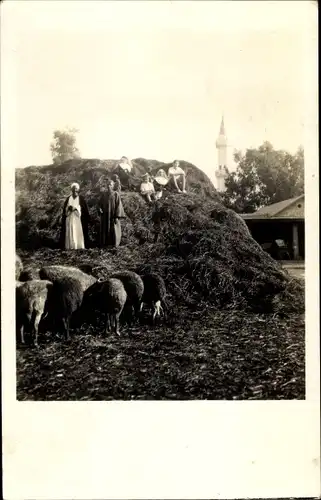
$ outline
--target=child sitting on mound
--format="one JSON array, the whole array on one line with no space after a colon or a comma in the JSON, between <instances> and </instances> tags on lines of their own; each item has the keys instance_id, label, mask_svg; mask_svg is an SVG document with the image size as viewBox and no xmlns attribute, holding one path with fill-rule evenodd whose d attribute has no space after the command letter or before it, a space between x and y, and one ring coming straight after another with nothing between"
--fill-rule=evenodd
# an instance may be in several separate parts
<instances>
[{"instance_id":1,"label":"child sitting on mound","mask_svg":"<svg viewBox=\"0 0 321 500\"><path fill-rule=\"evenodd\" d=\"M140 188L140 192L143 197L146 201L150 203L154 200L156 199L156 195L154 186L150 176L147 172L141 177L143 178L143 182L141 184Z\"/></svg>"}]
</instances>

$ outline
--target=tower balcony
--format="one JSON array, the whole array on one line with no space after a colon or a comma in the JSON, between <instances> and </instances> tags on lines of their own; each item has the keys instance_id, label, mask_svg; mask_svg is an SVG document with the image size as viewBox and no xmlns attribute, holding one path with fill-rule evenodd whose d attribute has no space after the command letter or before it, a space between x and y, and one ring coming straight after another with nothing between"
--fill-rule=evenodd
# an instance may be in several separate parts
<instances>
[{"instance_id":1,"label":"tower balcony","mask_svg":"<svg viewBox=\"0 0 321 500\"><path fill-rule=\"evenodd\" d=\"M226 167L227 166L223 166L221 164L215 172L215 176L218 178L225 178L227 177L227 173L225 169Z\"/></svg>"},{"instance_id":2,"label":"tower balcony","mask_svg":"<svg viewBox=\"0 0 321 500\"><path fill-rule=\"evenodd\" d=\"M216 148L227 147L227 140L225 136L219 136L217 140L216 141Z\"/></svg>"}]
</instances>

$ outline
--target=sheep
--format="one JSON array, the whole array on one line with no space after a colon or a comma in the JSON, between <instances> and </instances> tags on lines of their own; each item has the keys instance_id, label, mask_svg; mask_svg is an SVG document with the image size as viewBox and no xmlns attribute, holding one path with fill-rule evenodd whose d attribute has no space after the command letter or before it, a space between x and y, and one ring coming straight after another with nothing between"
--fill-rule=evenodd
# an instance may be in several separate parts
<instances>
[{"instance_id":1,"label":"sheep","mask_svg":"<svg viewBox=\"0 0 321 500\"><path fill-rule=\"evenodd\" d=\"M89 275L92 275L93 271L93 266L90 264L82 264L77 267L83 272Z\"/></svg>"},{"instance_id":2,"label":"sheep","mask_svg":"<svg viewBox=\"0 0 321 500\"><path fill-rule=\"evenodd\" d=\"M58 265L51 265L49 266L45 266L40 269L39 274L41 279L49 280L53 282L62 278L69 277L76 279L80 282L83 292L85 292L87 288L97 281L96 278L85 273L79 269L75 267L66 266Z\"/></svg>"},{"instance_id":3,"label":"sheep","mask_svg":"<svg viewBox=\"0 0 321 500\"><path fill-rule=\"evenodd\" d=\"M25 344L24 335L24 330L27 326L31 326L34 346L38 348L38 329L40 321L43 318L47 316L47 310L48 300L52 286L52 282L45 280L32 280L22 283L16 282L16 319L17 327L20 332L20 339L22 344Z\"/></svg>"},{"instance_id":4,"label":"sheep","mask_svg":"<svg viewBox=\"0 0 321 500\"><path fill-rule=\"evenodd\" d=\"M147 273L141 276L144 284L144 292L141 305L140 311L142 311L144 304L146 304L153 307L154 311L152 317L154 323L156 316L160 316L161 312L164 314L164 310L162 306L162 302L166 306L165 298L166 296L166 288L165 283L163 279L159 274L155 273Z\"/></svg>"},{"instance_id":5,"label":"sheep","mask_svg":"<svg viewBox=\"0 0 321 500\"><path fill-rule=\"evenodd\" d=\"M48 303L48 311L54 320L61 323L63 327L66 341L70 338L69 328L70 324L70 320L74 312L76 312L81 306L83 298L83 290L82 285L78 279L70 277L65 277L54 280Z\"/></svg>"},{"instance_id":6,"label":"sheep","mask_svg":"<svg viewBox=\"0 0 321 500\"><path fill-rule=\"evenodd\" d=\"M119 326L119 318L126 302L127 298L127 294L123 284L119 279L111 278L106 280L97 282L89 287L86 291L83 299L82 308L84 311L97 309L101 312L105 314L105 332L106 334L113 329L116 334L120 335Z\"/></svg>"},{"instance_id":7,"label":"sheep","mask_svg":"<svg viewBox=\"0 0 321 500\"><path fill-rule=\"evenodd\" d=\"M15 272L16 280L19 280L20 275L23 270L23 264L21 258L16 254L15 268Z\"/></svg>"},{"instance_id":8,"label":"sheep","mask_svg":"<svg viewBox=\"0 0 321 500\"><path fill-rule=\"evenodd\" d=\"M127 294L127 304L131 306L132 312L132 317L139 314L141 302L144 290L144 284L142 279L139 275L134 272L125 270L126 271L120 271L112 274L109 278L114 278L119 279L123 283L125 290Z\"/></svg>"},{"instance_id":9,"label":"sheep","mask_svg":"<svg viewBox=\"0 0 321 500\"><path fill-rule=\"evenodd\" d=\"M24 282L34 280L38 280L40 279L39 274L39 269L35 270L29 268L24 270L23 270L20 275L19 280L20 282Z\"/></svg>"}]
</instances>

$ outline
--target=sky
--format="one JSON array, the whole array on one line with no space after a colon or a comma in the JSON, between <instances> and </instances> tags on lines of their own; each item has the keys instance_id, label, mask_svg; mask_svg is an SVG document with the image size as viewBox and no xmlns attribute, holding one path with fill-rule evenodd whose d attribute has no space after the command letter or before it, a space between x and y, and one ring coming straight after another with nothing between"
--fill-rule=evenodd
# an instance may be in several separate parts
<instances>
[{"instance_id":1,"label":"sky","mask_svg":"<svg viewBox=\"0 0 321 500\"><path fill-rule=\"evenodd\" d=\"M11 1L4 1L2 12L5 44L4 50L7 80L10 85L12 132L17 167L51 163L50 147L53 131L68 126L78 128L77 143L83 158L99 158L142 157L168 161L178 158L193 162L213 179L217 163L215 143L223 113L228 141L228 165L233 169L233 150L258 146L268 139L275 147L295 152L303 142L307 96L306 67L309 56L311 23L315 23L316 9L313 2L297 1L274 2L164 1L147 2L125 1Z\"/></svg>"}]
</instances>

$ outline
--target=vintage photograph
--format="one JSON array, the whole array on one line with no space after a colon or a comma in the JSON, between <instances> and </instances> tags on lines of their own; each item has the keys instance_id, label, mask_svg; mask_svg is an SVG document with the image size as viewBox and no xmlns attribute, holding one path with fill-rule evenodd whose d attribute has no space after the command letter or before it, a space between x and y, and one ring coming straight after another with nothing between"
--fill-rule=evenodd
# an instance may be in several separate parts
<instances>
[{"instance_id":1,"label":"vintage photograph","mask_svg":"<svg viewBox=\"0 0 321 500\"><path fill-rule=\"evenodd\" d=\"M15 50L17 123L15 183L16 279L16 397L18 401L205 400L305 400L305 151L304 132L306 112L304 22L279 23L277 16L263 16L257 24L245 16L240 22L232 7L215 10L214 2L204 2L202 8L189 6L186 17L178 2L156 2L153 10L147 1L143 16L125 1L90 10L90 1L73 23L72 2L60 2L61 7L47 10L47 2L39 2L32 14L22 1L17 9Z\"/></svg>"}]
</instances>

